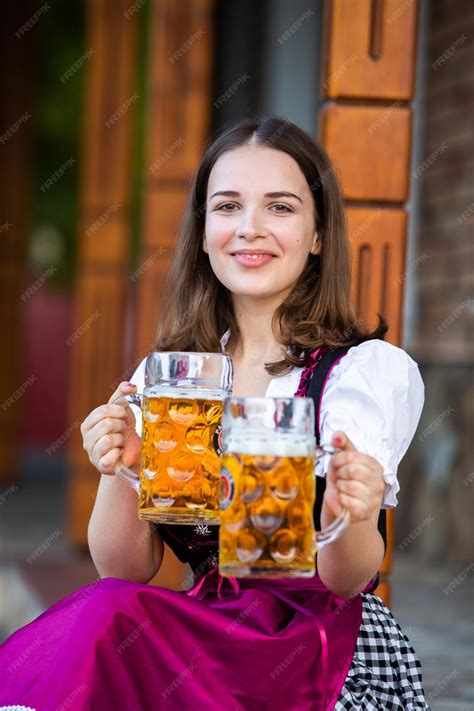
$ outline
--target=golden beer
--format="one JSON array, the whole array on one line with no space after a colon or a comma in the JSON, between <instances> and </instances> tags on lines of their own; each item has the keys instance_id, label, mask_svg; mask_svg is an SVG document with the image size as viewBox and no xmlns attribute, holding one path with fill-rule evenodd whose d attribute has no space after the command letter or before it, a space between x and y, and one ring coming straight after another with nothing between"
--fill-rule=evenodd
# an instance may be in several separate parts
<instances>
[{"instance_id":1,"label":"golden beer","mask_svg":"<svg viewBox=\"0 0 474 711\"><path fill-rule=\"evenodd\" d=\"M219 494L221 513L219 569L222 575L241 577L312 577L315 573L316 540L313 517L315 494L314 470L315 456L307 456L308 446L297 448L303 456L284 456L294 454L294 449L289 442L287 447L274 447L282 456L248 453L252 451L269 451L268 444L250 441L238 451L226 451L221 458L221 475Z\"/></svg>"},{"instance_id":2,"label":"golden beer","mask_svg":"<svg viewBox=\"0 0 474 711\"><path fill-rule=\"evenodd\" d=\"M204 396L193 399L177 396L169 389L169 396L154 396L145 391L142 410L142 449L140 469L139 514L141 518L168 523L191 524L197 521L215 524L219 523L218 494L220 460L216 450L222 413L222 400L208 399Z\"/></svg>"}]
</instances>

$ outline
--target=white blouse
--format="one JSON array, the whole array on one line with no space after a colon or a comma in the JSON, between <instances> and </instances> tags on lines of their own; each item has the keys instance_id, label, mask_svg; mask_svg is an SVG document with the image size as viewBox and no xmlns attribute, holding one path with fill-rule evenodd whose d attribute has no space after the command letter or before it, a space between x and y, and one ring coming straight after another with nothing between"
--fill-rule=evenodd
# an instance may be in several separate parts
<instances>
[{"instance_id":1,"label":"white blouse","mask_svg":"<svg viewBox=\"0 0 474 711\"><path fill-rule=\"evenodd\" d=\"M397 469L415 433L421 414L424 402L424 385L417 365L405 351L381 340L371 340L350 348L345 356L334 366L326 383L322 398L320 427L322 443L329 443L334 432L339 429L345 432L357 450L371 456L382 465L385 489L382 507L387 508L397 506L397 494L400 488L397 478ZM303 368L293 368L289 373L271 378L265 397L292 397L296 393ZM139 393L144 391L145 358L133 374L131 382L137 386ZM319 461L315 471L318 476L325 476L329 466L329 457ZM227 331L220 340L223 351L230 335ZM141 421L137 416L137 432L141 436Z\"/></svg>"}]
</instances>

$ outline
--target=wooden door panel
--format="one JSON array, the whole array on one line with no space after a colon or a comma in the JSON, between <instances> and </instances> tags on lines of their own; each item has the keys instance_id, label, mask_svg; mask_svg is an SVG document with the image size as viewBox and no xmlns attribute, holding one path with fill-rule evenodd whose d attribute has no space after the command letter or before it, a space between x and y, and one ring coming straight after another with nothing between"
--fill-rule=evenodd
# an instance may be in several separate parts
<instances>
[{"instance_id":1,"label":"wooden door panel","mask_svg":"<svg viewBox=\"0 0 474 711\"><path fill-rule=\"evenodd\" d=\"M324 98L347 98L351 97L393 101L406 101L412 99L415 71L416 36L418 7L417 1L401 3L397 0L333 0L326 3L326 9L330 16L327 21L330 28L327 38L327 48L321 85Z\"/></svg>"},{"instance_id":2,"label":"wooden door panel","mask_svg":"<svg viewBox=\"0 0 474 711\"><path fill-rule=\"evenodd\" d=\"M404 107L399 107L392 110L376 106L350 106L331 103L321 111L321 140L340 173L344 196L348 200L360 201L403 202L408 199L411 137L411 109Z\"/></svg>"},{"instance_id":3,"label":"wooden door panel","mask_svg":"<svg viewBox=\"0 0 474 711\"><path fill-rule=\"evenodd\" d=\"M348 232L351 243L353 259L353 289L352 294L358 317L362 319L367 327L374 328L377 324L377 312L385 317L389 324L389 329L386 340L396 345L400 342L401 316L405 276L404 272L406 243L406 230L407 216L405 210L399 209L349 207L347 211Z\"/></svg>"}]
</instances>

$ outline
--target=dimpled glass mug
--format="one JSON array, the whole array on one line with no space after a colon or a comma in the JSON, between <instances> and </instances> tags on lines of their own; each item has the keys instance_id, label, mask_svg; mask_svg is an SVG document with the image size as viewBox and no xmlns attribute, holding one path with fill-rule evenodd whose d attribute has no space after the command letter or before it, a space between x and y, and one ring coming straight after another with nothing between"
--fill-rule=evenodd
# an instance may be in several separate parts
<instances>
[{"instance_id":1,"label":"dimpled glass mug","mask_svg":"<svg viewBox=\"0 0 474 711\"><path fill-rule=\"evenodd\" d=\"M349 513L343 508L332 524L322 531L315 532L313 514L315 498L315 465L317 457L338 451L330 446L316 446L314 404L312 398L230 398L225 399L223 417L223 452L221 456L221 480L219 494L221 521L219 532L219 570L222 576L261 578L312 577L315 573L315 556L317 549L339 537L350 521Z\"/></svg>"},{"instance_id":2,"label":"dimpled glass mug","mask_svg":"<svg viewBox=\"0 0 474 711\"><path fill-rule=\"evenodd\" d=\"M145 370L145 386L143 394L120 396L114 403L140 406L142 419L142 449L140 461L132 468L126 467L120 456L115 466L115 473L130 483L139 495L138 514L140 518L168 524L219 524L218 490L220 473L219 446L223 401L232 391L232 361L230 356L218 353L170 352L153 351L148 355Z\"/></svg>"}]
</instances>

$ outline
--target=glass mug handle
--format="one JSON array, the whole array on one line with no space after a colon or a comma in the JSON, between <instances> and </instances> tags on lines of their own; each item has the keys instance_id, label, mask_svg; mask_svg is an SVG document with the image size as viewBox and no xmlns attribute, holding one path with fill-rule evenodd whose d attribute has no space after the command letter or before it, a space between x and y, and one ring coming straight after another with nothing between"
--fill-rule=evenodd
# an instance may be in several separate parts
<instances>
[{"instance_id":1,"label":"glass mug handle","mask_svg":"<svg viewBox=\"0 0 474 711\"><path fill-rule=\"evenodd\" d=\"M115 463L114 468L115 474L125 481L129 483L134 490L139 494L140 492L140 476L124 464L121 454ZM113 400L111 404L126 405L134 405L142 409L143 395L141 394L131 394L129 395L122 395Z\"/></svg>"},{"instance_id":2,"label":"glass mug handle","mask_svg":"<svg viewBox=\"0 0 474 711\"><path fill-rule=\"evenodd\" d=\"M325 528L315 534L318 549L320 549L329 543L337 539L350 523L350 513L345 507L341 507L341 509L334 521ZM325 455L332 455L341 450L338 448L328 445L323 444L316 446L316 457L318 458Z\"/></svg>"}]
</instances>

